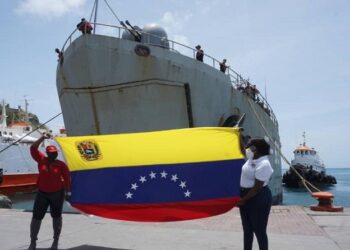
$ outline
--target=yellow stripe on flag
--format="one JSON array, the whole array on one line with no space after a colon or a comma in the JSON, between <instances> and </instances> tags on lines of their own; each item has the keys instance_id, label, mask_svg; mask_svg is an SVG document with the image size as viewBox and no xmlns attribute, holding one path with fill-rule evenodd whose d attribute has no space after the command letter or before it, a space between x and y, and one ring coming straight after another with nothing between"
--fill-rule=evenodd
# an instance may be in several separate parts
<instances>
[{"instance_id":1,"label":"yellow stripe on flag","mask_svg":"<svg viewBox=\"0 0 350 250\"><path fill-rule=\"evenodd\" d=\"M239 134L238 129L233 128L205 127L200 128L178 129L171 130L152 132L120 134L93 136L59 137L55 138L63 152L67 163L71 171L87 170L111 167L146 166L151 165L185 163L205 162L234 159L241 159L244 157L240 151L239 142ZM82 149L85 142L92 142L97 145L97 149L92 145L93 150L97 150L100 155L96 156L97 159L86 160L84 153L82 153Z\"/></svg>"}]
</instances>

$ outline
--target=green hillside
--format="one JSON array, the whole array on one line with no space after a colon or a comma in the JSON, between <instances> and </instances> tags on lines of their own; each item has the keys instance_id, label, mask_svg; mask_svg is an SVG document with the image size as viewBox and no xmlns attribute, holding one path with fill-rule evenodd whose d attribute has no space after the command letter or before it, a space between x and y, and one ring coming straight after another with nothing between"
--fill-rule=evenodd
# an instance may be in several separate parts
<instances>
[{"instance_id":1,"label":"green hillside","mask_svg":"<svg viewBox=\"0 0 350 250\"><path fill-rule=\"evenodd\" d=\"M24 110L23 111L20 107L16 108L11 108L8 104L4 106L6 107L7 120L7 124L9 125L12 123L16 122L25 121L25 117L26 117ZM29 121L32 125L35 128L39 126L40 124L39 119L35 114L28 112ZM2 114L2 106L0 103L0 109ZM45 128L47 127L42 127Z\"/></svg>"}]
</instances>

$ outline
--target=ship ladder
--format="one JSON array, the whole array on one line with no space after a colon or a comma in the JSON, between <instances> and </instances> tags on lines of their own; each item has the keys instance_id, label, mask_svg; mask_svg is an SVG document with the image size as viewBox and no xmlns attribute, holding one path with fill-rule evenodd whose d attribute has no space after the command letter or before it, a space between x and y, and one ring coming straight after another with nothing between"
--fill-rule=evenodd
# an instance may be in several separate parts
<instances>
[{"instance_id":1,"label":"ship ladder","mask_svg":"<svg viewBox=\"0 0 350 250\"><path fill-rule=\"evenodd\" d=\"M332 193L328 192L323 192L308 181L294 168L282 152L280 148L273 139L262 122L253 104L253 100L248 97L248 102L254 114L258 120L266 135L272 143L273 147L278 151L282 158L285 162L295 173L301 180L301 181L312 197L318 200L318 205L310 205L310 209L314 211L339 212L343 211L343 206L334 206L332 205L334 197L335 197Z\"/></svg>"}]
</instances>

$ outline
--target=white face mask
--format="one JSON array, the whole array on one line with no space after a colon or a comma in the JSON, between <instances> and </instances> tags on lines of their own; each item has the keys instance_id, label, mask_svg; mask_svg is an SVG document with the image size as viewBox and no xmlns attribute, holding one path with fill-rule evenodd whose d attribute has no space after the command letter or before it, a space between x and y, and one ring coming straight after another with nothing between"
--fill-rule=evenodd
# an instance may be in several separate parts
<instances>
[{"instance_id":1,"label":"white face mask","mask_svg":"<svg viewBox=\"0 0 350 250\"><path fill-rule=\"evenodd\" d=\"M252 149L248 148L245 150L245 152L247 159L248 159L252 160L254 156L254 153L250 150Z\"/></svg>"}]
</instances>

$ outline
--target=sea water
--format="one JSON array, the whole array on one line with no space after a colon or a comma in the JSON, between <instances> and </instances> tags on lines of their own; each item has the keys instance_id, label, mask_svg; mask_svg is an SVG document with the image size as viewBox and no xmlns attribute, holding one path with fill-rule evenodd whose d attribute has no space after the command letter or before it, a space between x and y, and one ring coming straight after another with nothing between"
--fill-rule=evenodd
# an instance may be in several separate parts
<instances>
[{"instance_id":1,"label":"sea water","mask_svg":"<svg viewBox=\"0 0 350 250\"><path fill-rule=\"evenodd\" d=\"M337 184L329 186L320 187L320 190L332 193L335 197L333 201L333 205L341 206L350 208L350 168L327 168L327 174L332 175L336 178ZM283 205L300 205L307 206L315 204L318 204L318 201L310 195L306 188L291 188L283 187ZM282 171L285 172L286 170Z\"/></svg>"},{"instance_id":2,"label":"sea water","mask_svg":"<svg viewBox=\"0 0 350 250\"><path fill-rule=\"evenodd\" d=\"M33 207L34 199L35 199L36 193L24 193L26 194L16 193L18 194L8 195L8 196L12 202L12 208L15 209L19 209L27 211L32 211ZM69 203L65 202L63 207L63 211L65 212L72 213L77 212L76 209L72 208Z\"/></svg>"},{"instance_id":3,"label":"sea water","mask_svg":"<svg viewBox=\"0 0 350 250\"><path fill-rule=\"evenodd\" d=\"M337 179L337 184L330 186L325 186L321 188L321 191L325 191L330 192L335 196L333 203L335 205L342 206L350 208L350 168L327 168L327 174L332 175ZM308 191L304 188L291 188L283 187L283 205L298 205L307 206L317 204L317 200L312 197ZM13 203L13 208L16 209L32 210L35 193L29 194L17 194L9 196ZM63 208L65 212L75 212L76 210L70 207L68 203L65 202L64 208ZM286 170L282 171L285 172Z\"/></svg>"}]
</instances>

